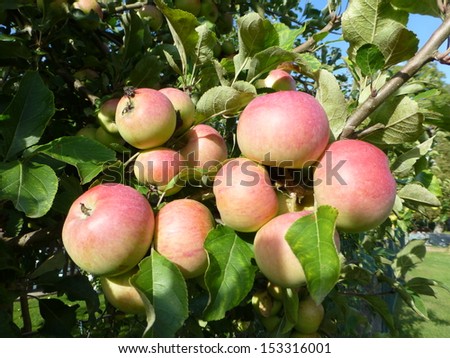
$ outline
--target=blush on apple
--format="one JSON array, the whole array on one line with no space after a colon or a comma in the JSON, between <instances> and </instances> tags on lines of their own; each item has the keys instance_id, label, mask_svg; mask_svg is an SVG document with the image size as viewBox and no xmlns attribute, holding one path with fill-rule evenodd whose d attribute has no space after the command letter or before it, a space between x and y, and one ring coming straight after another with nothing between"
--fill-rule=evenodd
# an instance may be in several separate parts
<instances>
[{"instance_id":1,"label":"blush on apple","mask_svg":"<svg viewBox=\"0 0 450 358\"><path fill-rule=\"evenodd\" d=\"M192 126L195 121L196 110L193 102L189 95L185 92L179 89L167 87L159 90L159 92L164 94L171 102L174 108L177 113L177 124L175 132L175 135L181 134L185 132Z\"/></svg>"}]
</instances>

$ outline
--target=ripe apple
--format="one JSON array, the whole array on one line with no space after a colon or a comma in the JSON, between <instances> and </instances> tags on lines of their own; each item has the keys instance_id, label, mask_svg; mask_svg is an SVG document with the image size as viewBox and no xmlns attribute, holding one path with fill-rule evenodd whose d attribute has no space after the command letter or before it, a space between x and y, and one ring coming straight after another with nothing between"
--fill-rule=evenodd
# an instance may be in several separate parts
<instances>
[{"instance_id":1,"label":"ripe apple","mask_svg":"<svg viewBox=\"0 0 450 358\"><path fill-rule=\"evenodd\" d=\"M174 132L176 124L176 112L170 100L162 93L156 90L147 88L136 89L122 97L119 102L116 111L116 122L119 132L124 140L133 146L139 149L148 149L157 147L162 145L171 137Z\"/></svg>"},{"instance_id":2,"label":"ripe apple","mask_svg":"<svg viewBox=\"0 0 450 358\"><path fill-rule=\"evenodd\" d=\"M328 143L330 132L329 124L326 113L318 101L312 96L306 93L294 91L281 91L275 93L265 94L253 99L241 113L237 127L237 142L243 155L248 158L265 165L290 168L300 168L310 165L320 157Z\"/></svg>"},{"instance_id":3,"label":"ripe apple","mask_svg":"<svg viewBox=\"0 0 450 358\"><path fill-rule=\"evenodd\" d=\"M139 9L137 13L143 20L147 21L149 25L151 30L156 31L160 29L163 23L164 19L164 17L160 10L155 6L153 5L144 5Z\"/></svg>"},{"instance_id":4,"label":"ripe apple","mask_svg":"<svg viewBox=\"0 0 450 358\"><path fill-rule=\"evenodd\" d=\"M88 14L92 11L96 13L100 19L103 19L103 13L101 7L97 1L95 0L78 0L73 3L73 7L80 10L86 14Z\"/></svg>"},{"instance_id":5,"label":"ripe apple","mask_svg":"<svg viewBox=\"0 0 450 358\"><path fill-rule=\"evenodd\" d=\"M171 102L174 108L177 113L177 125L175 135L183 133L191 127L195 120L195 116L196 112L195 106L189 95L185 92L176 88L172 88L168 87L159 90L159 92L163 93Z\"/></svg>"},{"instance_id":6,"label":"ripe apple","mask_svg":"<svg viewBox=\"0 0 450 358\"><path fill-rule=\"evenodd\" d=\"M386 220L392 211L396 195L396 182L390 170L388 159L384 152L372 144L358 140L341 140L331 144L321 158L314 173L314 196L318 205L330 205L339 210L336 224L338 229L347 232L361 232L375 228Z\"/></svg>"},{"instance_id":7,"label":"ripe apple","mask_svg":"<svg viewBox=\"0 0 450 358\"><path fill-rule=\"evenodd\" d=\"M129 271L114 277L101 277L100 281L103 293L108 302L116 308L125 313L144 315L146 312L144 303L138 291L130 284L129 280L138 270L137 266Z\"/></svg>"},{"instance_id":8,"label":"ripe apple","mask_svg":"<svg viewBox=\"0 0 450 358\"><path fill-rule=\"evenodd\" d=\"M186 158L187 165L193 168L198 168L207 171L213 166L217 166L227 159L228 152L225 141L218 131L211 126L204 124L198 124L189 130L184 137L187 141L185 145L180 149L180 153Z\"/></svg>"},{"instance_id":9,"label":"ripe apple","mask_svg":"<svg viewBox=\"0 0 450 358\"><path fill-rule=\"evenodd\" d=\"M217 6L214 2L213 0L202 0L201 5L200 15L205 17L205 19L213 23L215 23L217 20L219 16L219 11Z\"/></svg>"},{"instance_id":10,"label":"ripe apple","mask_svg":"<svg viewBox=\"0 0 450 358\"><path fill-rule=\"evenodd\" d=\"M177 151L167 148L161 147L140 152L135 161L133 169L137 180L142 184L150 184L157 187L159 191L163 192L166 186L182 169L186 164L185 158ZM174 186L173 188L169 189L165 192L165 195L172 195L181 190L182 186Z\"/></svg>"},{"instance_id":11,"label":"ripe apple","mask_svg":"<svg viewBox=\"0 0 450 358\"><path fill-rule=\"evenodd\" d=\"M99 123L106 131L112 134L118 135L119 133L117 126L115 122L116 109L120 99L118 98L113 98L106 101L100 106L97 116Z\"/></svg>"},{"instance_id":12,"label":"ripe apple","mask_svg":"<svg viewBox=\"0 0 450 358\"><path fill-rule=\"evenodd\" d=\"M207 267L207 254L203 247L206 238L209 231L214 228L215 223L212 215L208 208L200 202L190 199L179 199L167 203L159 212L156 217L156 223L154 239L154 246L156 251L172 262L178 267L185 278L193 278L202 275L205 271Z\"/></svg>"},{"instance_id":13,"label":"ripe apple","mask_svg":"<svg viewBox=\"0 0 450 358\"><path fill-rule=\"evenodd\" d=\"M201 8L201 0L174 0L174 6L179 9L192 13L194 16L198 16L200 12Z\"/></svg>"},{"instance_id":14,"label":"ripe apple","mask_svg":"<svg viewBox=\"0 0 450 358\"><path fill-rule=\"evenodd\" d=\"M64 246L69 256L81 269L98 276L114 276L130 270L144 257L151 246L154 229L154 215L151 207L146 198L133 188L118 183L108 183L95 186L84 193L74 201L70 208L62 229L62 238Z\"/></svg>"},{"instance_id":15,"label":"ripe apple","mask_svg":"<svg viewBox=\"0 0 450 358\"><path fill-rule=\"evenodd\" d=\"M317 305L315 301L311 297L310 295L305 298L300 300L298 310L298 320L294 328L300 333L305 334L311 334L317 331L324 317L324 308L322 304Z\"/></svg>"},{"instance_id":16,"label":"ripe apple","mask_svg":"<svg viewBox=\"0 0 450 358\"><path fill-rule=\"evenodd\" d=\"M298 219L304 216L311 214L311 211L302 211L286 213L275 217L257 231L254 241L254 254L257 265L261 271L271 282L284 288L295 288L306 284L306 277L302 266L285 239L285 235L290 226ZM336 231L334 238L337 248L339 244L339 236Z\"/></svg>"},{"instance_id":17,"label":"ripe apple","mask_svg":"<svg viewBox=\"0 0 450 358\"><path fill-rule=\"evenodd\" d=\"M269 176L265 168L250 160L245 158L235 158L225 163L215 176L213 186L213 191L216 199L216 203L222 222L226 225L238 231L245 232L252 232L256 231L276 215L278 208L278 202L276 193L271 184Z\"/></svg>"},{"instance_id":18,"label":"ripe apple","mask_svg":"<svg viewBox=\"0 0 450 358\"><path fill-rule=\"evenodd\" d=\"M274 89L276 91L283 91L296 90L296 82L294 78L290 74L283 70L279 69L276 69L269 72L268 76L264 79L264 83L265 87Z\"/></svg>"}]
</instances>

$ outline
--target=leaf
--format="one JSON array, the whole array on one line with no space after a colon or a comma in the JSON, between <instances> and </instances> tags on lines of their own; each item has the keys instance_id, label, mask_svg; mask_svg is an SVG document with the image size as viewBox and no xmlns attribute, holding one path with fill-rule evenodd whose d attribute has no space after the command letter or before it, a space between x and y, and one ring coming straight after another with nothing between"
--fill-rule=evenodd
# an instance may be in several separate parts
<instances>
[{"instance_id":1,"label":"leaf","mask_svg":"<svg viewBox=\"0 0 450 358\"><path fill-rule=\"evenodd\" d=\"M295 42L300 35L305 31L307 24L306 21L303 26L299 28L293 29L282 23L278 23L272 24L276 30L278 34L279 40L279 47L285 50L290 51L294 48Z\"/></svg>"},{"instance_id":2,"label":"leaf","mask_svg":"<svg viewBox=\"0 0 450 358\"><path fill-rule=\"evenodd\" d=\"M301 73L309 77L313 78L315 77L315 73L321 69L322 65L322 64L313 54L307 53L302 53L297 55L296 61L299 66L299 69Z\"/></svg>"},{"instance_id":3,"label":"leaf","mask_svg":"<svg viewBox=\"0 0 450 358\"><path fill-rule=\"evenodd\" d=\"M432 146L435 137L433 137L421 143L412 149L404 153L397 158L391 167L391 171L395 174L402 176L406 175L414 166L418 159L419 159L425 155L429 152Z\"/></svg>"},{"instance_id":4,"label":"leaf","mask_svg":"<svg viewBox=\"0 0 450 358\"><path fill-rule=\"evenodd\" d=\"M372 308L376 312L377 312L389 328L390 332L395 336L396 329L395 327L394 318L385 300L378 296L372 295L360 295L362 296L357 296L367 302Z\"/></svg>"},{"instance_id":5,"label":"leaf","mask_svg":"<svg viewBox=\"0 0 450 358\"><path fill-rule=\"evenodd\" d=\"M329 206L320 206L317 210L315 214L305 216L297 220L288 230L285 237L292 250L299 260L305 272L308 290L311 296L317 304L321 303L337 282L339 277L341 265L334 241L335 223L338 214L337 210Z\"/></svg>"},{"instance_id":6,"label":"leaf","mask_svg":"<svg viewBox=\"0 0 450 358\"><path fill-rule=\"evenodd\" d=\"M283 50L282 48L275 46L266 49L254 55L249 64L249 70L247 75L247 79L250 83L263 74L268 72L276 68L280 64L284 62L290 62L295 60L298 55L290 51Z\"/></svg>"},{"instance_id":7,"label":"leaf","mask_svg":"<svg viewBox=\"0 0 450 358\"><path fill-rule=\"evenodd\" d=\"M218 320L224 318L227 311L237 306L246 296L252 288L256 270L256 267L250 262L253 257L253 252L249 245L244 241L230 228L223 226L218 226L208 234L204 247L208 254L208 267L205 273L204 279L209 295L209 299L208 304L204 311L204 319L208 321L213 320Z\"/></svg>"},{"instance_id":8,"label":"leaf","mask_svg":"<svg viewBox=\"0 0 450 358\"><path fill-rule=\"evenodd\" d=\"M422 122L423 124L423 115L420 110L418 104L407 96L403 97L395 97L387 101L374 112L370 117L370 122L368 127L381 124L382 128L371 133L362 138L376 145L394 145L403 144L406 142L413 142L419 138L423 131Z\"/></svg>"},{"instance_id":9,"label":"leaf","mask_svg":"<svg viewBox=\"0 0 450 358\"><path fill-rule=\"evenodd\" d=\"M316 79L318 85L318 89L316 95L317 100L321 103L327 115L334 138L338 138L344 128L347 117L349 113L347 102L336 78L333 74L326 70L319 70Z\"/></svg>"},{"instance_id":10,"label":"leaf","mask_svg":"<svg viewBox=\"0 0 450 358\"><path fill-rule=\"evenodd\" d=\"M406 287L407 287L418 294L423 294L435 296L434 292L435 291L431 289L431 286L439 287L444 289L450 293L450 289L442 282L432 279L425 278L421 277L414 277L412 278L406 282ZM432 294L428 294L431 292L426 290L426 286L427 287L431 290ZM424 290L425 287L425 292Z\"/></svg>"},{"instance_id":11,"label":"leaf","mask_svg":"<svg viewBox=\"0 0 450 358\"><path fill-rule=\"evenodd\" d=\"M363 76L371 76L384 68L385 59L383 54L376 45L370 44L365 44L358 48L356 55L355 62L362 72Z\"/></svg>"},{"instance_id":12,"label":"leaf","mask_svg":"<svg viewBox=\"0 0 450 358\"><path fill-rule=\"evenodd\" d=\"M428 15L441 18L443 15L439 8L437 0L422 0L418 1L404 0L391 0L392 5L407 12L417 14Z\"/></svg>"},{"instance_id":13,"label":"leaf","mask_svg":"<svg viewBox=\"0 0 450 358\"><path fill-rule=\"evenodd\" d=\"M188 317L188 299L186 283L179 269L171 262L152 249L151 255L141 261L139 265L139 271L130 279L130 283L135 287L146 297L153 307L154 311L154 323L148 327L144 335L149 335L150 333L155 337L173 337ZM150 327L153 332L148 332Z\"/></svg>"},{"instance_id":14,"label":"leaf","mask_svg":"<svg viewBox=\"0 0 450 358\"><path fill-rule=\"evenodd\" d=\"M214 59L214 47L218 44L216 34L205 24L197 27L196 30L198 34L198 41L195 48L194 62L198 65L201 65L207 63L211 63Z\"/></svg>"},{"instance_id":15,"label":"leaf","mask_svg":"<svg viewBox=\"0 0 450 358\"><path fill-rule=\"evenodd\" d=\"M125 11L122 16L122 21L124 32L124 43L122 49L124 58L129 59L142 53L143 49L145 49L151 42L151 35L149 30L147 26L143 23L142 19L138 16L136 11Z\"/></svg>"},{"instance_id":16,"label":"leaf","mask_svg":"<svg viewBox=\"0 0 450 358\"><path fill-rule=\"evenodd\" d=\"M254 98L256 97L254 93L248 92L242 92L234 88L227 86L218 86L210 89L202 95L198 102L196 107L198 116L198 119L202 119L211 118L218 115L235 115L243 108Z\"/></svg>"},{"instance_id":17,"label":"leaf","mask_svg":"<svg viewBox=\"0 0 450 358\"><path fill-rule=\"evenodd\" d=\"M104 168L105 164L116 160L116 155L113 150L92 139L82 136L69 136L58 138L46 144L38 146L32 148L32 153L40 153L76 167L81 178L82 184L88 183L98 175Z\"/></svg>"},{"instance_id":18,"label":"leaf","mask_svg":"<svg viewBox=\"0 0 450 358\"><path fill-rule=\"evenodd\" d=\"M149 53L144 53L141 57L139 61L134 67L130 75L127 83L131 86L136 87L153 88L160 80L160 73L162 69L161 62L158 57L154 55ZM151 71L148 70L151 69Z\"/></svg>"},{"instance_id":19,"label":"leaf","mask_svg":"<svg viewBox=\"0 0 450 358\"><path fill-rule=\"evenodd\" d=\"M414 33L405 28L408 18L408 13L404 11L395 9L388 0L361 0L359 1L350 1L348 7L342 16L342 28L344 39L351 44L348 51L350 59L354 60L358 49L363 45L370 44L377 46L384 56L386 62L384 66L390 66L409 59L414 56L417 50L419 41Z\"/></svg>"},{"instance_id":20,"label":"leaf","mask_svg":"<svg viewBox=\"0 0 450 358\"><path fill-rule=\"evenodd\" d=\"M39 310L42 317L45 321L43 326L40 331L46 335L56 337L71 337L71 330L77 324L76 314L76 310L80 305L68 306L58 299L51 298L49 299L39 299Z\"/></svg>"},{"instance_id":21,"label":"leaf","mask_svg":"<svg viewBox=\"0 0 450 358\"><path fill-rule=\"evenodd\" d=\"M53 94L46 86L37 72L27 72L21 80L18 91L4 113L9 119L3 122L0 131L3 137L3 148L6 160L12 159L23 150L37 143L42 135L49 121L55 113L54 98Z\"/></svg>"},{"instance_id":22,"label":"leaf","mask_svg":"<svg viewBox=\"0 0 450 358\"><path fill-rule=\"evenodd\" d=\"M8 163L0 163L0 200L7 200L12 201L16 209L25 213L27 217L34 218L41 217L47 213L51 207L58 188L58 179L54 171L48 166L27 161L23 162L16 161Z\"/></svg>"},{"instance_id":23,"label":"leaf","mask_svg":"<svg viewBox=\"0 0 450 358\"><path fill-rule=\"evenodd\" d=\"M64 252L62 251L58 251L58 252L52 255L43 262L30 274L29 278L32 279L36 278L50 271L63 269L65 264L67 260Z\"/></svg>"},{"instance_id":24,"label":"leaf","mask_svg":"<svg viewBox=\"0 0 450 358\"><path fill-rule=\"evenodd\" d=\"M412 202L416 204L424 205L428 206L437 207L441 205L440 201L437 197L424 187L418 184L412 183L404 186L398 193L399 197L404 200Z\"/></svg>"}]
</instances>

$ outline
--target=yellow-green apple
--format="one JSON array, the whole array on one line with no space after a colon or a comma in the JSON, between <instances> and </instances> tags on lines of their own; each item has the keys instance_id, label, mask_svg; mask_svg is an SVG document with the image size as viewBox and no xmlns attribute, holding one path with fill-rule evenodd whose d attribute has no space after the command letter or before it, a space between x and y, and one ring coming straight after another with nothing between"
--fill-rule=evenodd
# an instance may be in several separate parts
<instances>
[{"instance_id":1,"label":"yellow-green apple","mask_svg":"<svg viewBox=\"0 0 450 358\"><path fill-rule=\"evenodd\" d=\"M396 182L390 170L387 156L377 147L369 143L358 140L342 140L331 143L320 160L314 172L314 194L317 205L329 205L334 207L339 211L336 224L338 229L347 232L361 232L375 228L386 220L392 211L396 195Z\"/></svg>"},{"instance_id":2,"label":"yellow-green apple","mask_svg":"<svg viewBox=\"0 0 450 358\"><path fill-rule=\"evenodd\" d=\"M274 299L269 293L268 291L264 290L262 291L258 291L253 294L252 299L252 304L257 314L264 317L268 317L276 315L282 307L282 301Z\"/></svg>"},{"instance_id":3,"label":"yellow-green apple","mask_svg":"<svg viewBox=\"0 0 450 358\"><path fill-rule=\"evenodd\" d=\"M87 137L91 139L96 139L96 135L97 127L91 124L89 124L77 131L76 135L79 136L83 136Z\"/></svg>"},{"instance_id":4,"label":"yellow-green apple","mask_svg":"<svg viewBox=\"0 0 450 358\"><path fill-rule=\"evenodd\" d=\"M234 158L224 164L215 176L213 184L213 190L216 200L216 205L223 223L235 230L243 232L254 232L270 220L277 214L278 206L277 194L271 184L268 173L264 167L246 158Z\"/></svg>"},{"instance_id":5,"label":"yellow-green apple","mask_svg":"<svg viewBox=\"0 0 450 358\"><path fill-rule=\"evenodd\" d=\"M106 131L112 134L118 135L119 133L115 119L116 111L120 98L113 98L106 101L100 106L97 116L99 123Z\"/></svg>"},{"instance_id":6,"label":"yellow-green apple","mask_svg":"<svg viewBox=\"0 0 450 358\"><path fill-rule=\"evenodd\" d=\"M100 19L103 19L103 13L101 7L97 1L95 0L78 0L73 3L73 7L80 10L86 14L88 14L92 11L96 13Z\"/></svg>"},{"instance_id":7,"label":"yellow-green apple","mask_svg":"<svg viewBox=\"0 0 450 358\"><path fill-rule=\"evenodd\" d=\"M201 8L201 0L174 0L174 6L179 9L189 12L196 16L198 16L200 12Z\"/></svg>"},{"instance_id":8,"label":"yellow-green apple","mask_svg":"<svg viewBox=\"0 0 450 358\"><path fill-rule=\"evenodd\" d=\"M62 231L62 241L69 256L81 269L98 276L114 276L128 271L139 263L148 251L152 242L154 230L154 216L151 206L145 197L133 188L122 184L112 183L106 183L92 187L76 199L71 206L64 223Z\"/></svg>"},{"instance_id":9,"label":"yellow-green apple","mask_svg":"<svg viewBox=\"0 0 450 358\"><path fill-rule=\"evenodd\" d=\"M155 6L153 5L144 5L139 9L137 13L143 20L147 21L149 25L152 30L156 31L160 29L163 23L164 19L164 17L160 10Z\"/></svg>"},{"instance_id":10,"label":"yellow-green apple","mask_svg":"<svg viewBox=\"0 0 450 358\"><path fill-rule=\"evenodd\" d=\"M179 89L167 87L159 90L159 92L163 93L171 102L174 108L177 113L177 125L175 135L183 133L191 127L195 120L195 116L196 112L195 106L189 95L185 92Z\"/></svg>"},{"instance_id":11,"label":"yellow-green apple","mask_svg":"<svg viewBox=\"0 0 450 358\"><path fill-rule=\"evenodd\" d=\"M246 107L240 115L237 127L237 142L244 156L265 165L290 168L300 168L310 165L320 157L328 143L330 132L329 123L324 109L314 97L306 93L294 91L281 91L259 96L252 100Z\"/></svg>"},{"instance_id":12,"label":"yellow-green apple","mask_svg":"<svg viewBox=\"0 0 450 358\"><path fill-rule=\"evenodd\" d=\"M117 106L115 119L120 134L125 141L131 145L139 149L145 149L154 148L162 145L171 137L174 132L176 124L176 112L170 100L162 93L157 90L146 88L141 88L133 90L122 97Z\"/></svg>"},{"instance_id":13,"label":"yellow-green apple","mask_svg":"<svg viewBox=\"0 0 450 358\"><path fill-rule=\"evenodd\" d=\"M298 319L295 325L295 330L302 334L311 334L316 333L324 317L324 308L322 304L318 304L310 297L312 296L308 296L300 301L298 308Z\"/></svg>"},{"instance_id":14,"label":"yellow-green apple","mask_svg":"<svg viewBox=\"0 0 450 358\"><path fill-rule=\"evenodd\" d=\"M146 312L144 303L138 291L130 283L129 279L138 271L137 266L129 271L119 275L111 277L101 277L100 281L103 293L108 302L117 309L125 313L144 315Z\"/></svg>"},{"instance_id":15,"label":"yellow-green apple","mask_svg":"<svg viewBox=\"0 0 450 358\"><path fill-rule=\"evenodd\" d=\"M213 0L202 0L201 4L200 15L205 17L205 19L213 23L215 23L217 20L219 16L219 11L217 6L214 2Z\"/></svg>"},{"instance_id":16,"label":"yellow-green apple","mask_svg":"<svg viewBox=\"0 0 450 358\"><path fill-rule=\"evenodd\" d=\"M154 239L154 246L156 251L176 265L178 267L185 278L192 278L200 276L205 272L207 265L207 254L203 247L206 238L210 230L214 228L215 223L212 215L208 208L200 202L190 199L177 199L166 204L158 213L156 217L156 225Z\"/></svg>"},{"instance_id":17,"label":"yellow-green apple","mask_svg":"<svg viewBox=\"0 0 450 358\"><path fill-rule=\"evenodd\" d=\"M268 76L264 79L264 83L265 87L274 89L276 91L283 91L296 90L296 82L294 78L287 72L280 69L276 69L269 72Z\"/></svg>"},{"instance_id":18,"label":"yellow-green apple","mask_svg":"<svg viewBox=\"0 0 450 358\"><path fill-rule=\"evenodd\" d=\"M95 135L95 139L101 143L109 147L110 147L114 144L124 145L124 140L121 138L119 134L113 134L109 132L108 132L102 127L97 127Z\"/></svg>"},{"instance_id":19,"label":"yellow-green apple","mask_svg":"<svg viewBox=\"0 0 450 358\"><path fill-rule=\"evenodd\" d=\"M306 284L306 277L303 268L285 238L286 233L292 224L300 218L313 213L310 211L300 211L287 213L275 217L257 231L254 241L254 254L257 265L261 271L271 282L284 288L296 288ZM334 238L337 250L339 246L339 236L336 230Z\"/></svg>"},{"instance_id":20,"label":"yellow-green apple","mask_svg":"<svg viewBox=\"0 0 450 358\"><path fill-rule=\"evenodd\" d=\"M149 184L156 186L159 191L162 192L166 189L167 184L186 166L186 159L178 152L169 148L160 147L140 152L135 161L133 169L135 175L139 183L148 185ZM176 185L173 187L166 190L164 195L172 195L178 192L182 189L182 185Z\"/></svg>"}]
</instances>

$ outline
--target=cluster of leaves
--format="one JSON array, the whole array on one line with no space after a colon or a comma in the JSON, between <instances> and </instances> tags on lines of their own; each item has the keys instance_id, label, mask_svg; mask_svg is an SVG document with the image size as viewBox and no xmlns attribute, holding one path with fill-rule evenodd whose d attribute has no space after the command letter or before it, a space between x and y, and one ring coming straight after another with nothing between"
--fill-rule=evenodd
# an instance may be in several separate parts
<instances>
[{"instance_id":1,"label":"cluster of leaves","mask_svg":"<svg viewBox=\"0 0 450 358\"><path fill-rule=\"evenodd\" d=\"M300 9L299 1L266 1L251 5L245 1L224 2L222 12L233 15L235 23L227 30L158 0L153 1L164 15L165 23L159 31L153 31L137 12L133 2L125 6L113 1L105 2L103 21L95 13L85 14L63 1L42 0L37 8L33 0L5 1L0 6L0 77L0 160L0 236L0 302L0 336L20 335L12 320L11 304L19 296L26 302L26 295L35 285L42 290L66 295L70 301L86 301L87 314L82 335L100 335L121 321L107 319L104 311L98 315L100 305L95 286L84 274L66 274L77 270L69 264L60 241L61 227L71 202L91 185L102 180L114 180L137 186L126 169L135 149L120 146L109 148L91 139L73 135L81 128L95 121L96 109L108 98L121 96L124 86L156 88L170 86L184 88L195 100L199 121L209 122L217 127L228 141L231 156L239 155L234 136L237 115L254 97L270 90L257 88L256 82L278 66L294 71L300 87L315 95L327 112L334 139L342 137L351 114L391 79L393 66L415 56L418 40L406 27L409 12L435 16L443 15L434 1L427 1L427 6L401 1L360 0L351 2L339 21L340 1L329 1L328 8L321 12L310 5ZM324 302L327 314L321 333L332 336L371 335L372 322L363 317L381 318L385 325L378 330L396 335L396 325L390 300L399 296L417 313L426 315L419 294L430 294L437 282L425 279L405 279L405 273L424 256L422 241L403 248L409 210L422 212L423 208L439 206L434 175L428 172L427 155L433 146L434 137L426 137L424 129L428 123L438 126L444 122L426 103L438 95L434 89L410 83L400 89L361 122L353 136L373 143L389 153L399 185L398 197L393 216L374 233L345 237L341 259L330 247L337 212L331 208L320 208L315 215L300 219L285 236L305 268L309 292L317 302ZM138 320L139 333L148 336L259 336L264 334L252 311L251 294L267 284L253 262L252 237L219 225L204 242L210 263L203 278L186 282L174 265L155 252L143 260L132 282L148 300L147 321ZM57 299L42 300L39 311L46 322L39 332L44 335L73 335L77 321L76 305L70 306ZM341 24L343 37L350 47L344 63L339 51L326 42L329 32L337 30ZM291 330L295 300L287 300L284 307L286 320L276 332L283 337ZM210 188L186 188L189 195L209 199ZM226 41L233 43L236 51L232 56L217 52L217 47ZM296 246L294 238L303 235L310 247L318 247L313 252ZM352 78L343 84L344 76L333 73L346 65ZM206 199L205 203L214 211L214 204ZM22 329L27 334L32 326Z\"/></svg>"}]
</instances>

